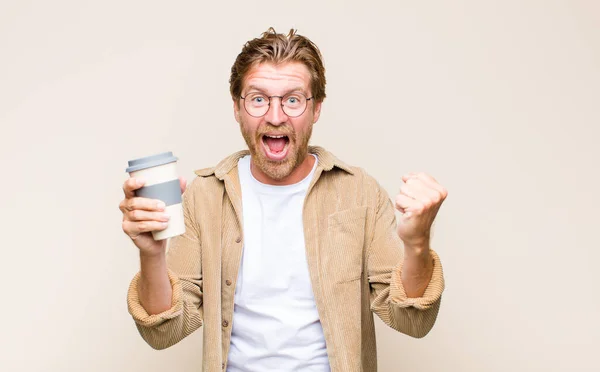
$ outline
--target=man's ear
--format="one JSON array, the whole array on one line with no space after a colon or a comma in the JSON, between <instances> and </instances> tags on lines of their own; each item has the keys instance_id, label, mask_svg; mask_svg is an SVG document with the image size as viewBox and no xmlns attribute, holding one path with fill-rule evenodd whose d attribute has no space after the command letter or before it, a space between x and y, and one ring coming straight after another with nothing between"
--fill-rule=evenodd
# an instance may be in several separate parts
<instances>
[{"instance_id":1,"label":"man's ear","mask_svg":"<svg viewBox=\"0 0 600 372\"><path fill-rule=\"evenodd\" d=\"M239 102L234 99L233 100L233 105L234 115L236 122L240 123L240 109Z\"/></svg>"},{"instance_id":2,"label":"man's ear","mask_svg":"<svg viewBox=\"0 0 600 372\"><path fill-rule=\"evenodd\" d=\"M324 101L316 102L315 100L315 103L313 113L313 124L315 124L319 119L321 111L322 103Z\"/></svg>"}]
</instances>

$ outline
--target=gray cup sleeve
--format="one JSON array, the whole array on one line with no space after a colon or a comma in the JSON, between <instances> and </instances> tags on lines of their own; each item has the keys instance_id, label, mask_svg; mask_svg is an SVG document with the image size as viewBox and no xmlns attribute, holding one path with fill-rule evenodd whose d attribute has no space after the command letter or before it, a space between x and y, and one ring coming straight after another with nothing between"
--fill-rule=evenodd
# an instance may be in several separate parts
<instances>
[{"instance_id":1,"label":"gray cup sleeve","mask_svg":"<svg viewBox=\"0 0 600 372\"><path fill-rule=\"evenodd\" d=\"M164 202L166 206L182 203L181 191L179 179L174 180L149 186L145 186L135 191L135 196L141 197L160 200Z\"/></svg>"}]
</instances>

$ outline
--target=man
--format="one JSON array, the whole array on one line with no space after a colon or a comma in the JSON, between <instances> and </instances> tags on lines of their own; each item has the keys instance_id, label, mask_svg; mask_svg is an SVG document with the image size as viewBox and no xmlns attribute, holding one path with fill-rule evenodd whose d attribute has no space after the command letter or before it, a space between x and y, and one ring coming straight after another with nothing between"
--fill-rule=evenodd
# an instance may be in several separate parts
<instances>
[{"instance_id":1,"label":"man","mask_svg":"<svg viewBox=\"0 0 600 372\"><path fill-rule=\"evenodd\" d=\"M123 229L140 251L141 270L132 281L128 294L128 307L143 338L155 349L170 347L203 325L204 330L203 371L377 371L373 312L394 329L414 337L425 337L435 322L444 285L440 261L430 246L430 228L447 191L428 175L416 172L402 176L404 183L394 203L402 215L397 224L393 206L385 190L360 168L350 167L322 148L308 145L313 125L318 121L325 94L324 68L319 50L310 40L291 31L286 36L271 29L246 44L231 69L230 87L235 118L249 149L229 156L213 168L201 169L183 195L186 234L170 239L168 253L165 241L153 241L150 231L165 229L168 220L162 203L134 196L134 191L143 185L143 180L129 179L124 185L125 198L119 206L123 213ZM187 183L181 178L182 191Z\"/></svg>"}]
</instances>

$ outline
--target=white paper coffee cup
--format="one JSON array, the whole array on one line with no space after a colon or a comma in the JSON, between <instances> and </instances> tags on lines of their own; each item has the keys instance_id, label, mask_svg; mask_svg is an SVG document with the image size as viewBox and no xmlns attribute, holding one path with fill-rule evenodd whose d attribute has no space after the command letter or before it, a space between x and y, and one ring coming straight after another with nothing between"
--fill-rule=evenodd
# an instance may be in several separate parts
<instances>
[{"instance_id":1,"label":"white paper coffee cup","mask_svg":"<svg viewBox=\"0 0 600 372\"><path fill-rule=\"evenodd\" d=\"M133 160L128 162L129 167L125 170L133 177L146 181L143 187L135 191L135 196L160 200L164 202L166 206L165 211L170 217L167 228L161 231L153 231L152 233L154 240L162 240L185 233L185 227L182 203L182 195L176 167L178 158L174 157L171 151Z\"/></svg>"}]
</instances>

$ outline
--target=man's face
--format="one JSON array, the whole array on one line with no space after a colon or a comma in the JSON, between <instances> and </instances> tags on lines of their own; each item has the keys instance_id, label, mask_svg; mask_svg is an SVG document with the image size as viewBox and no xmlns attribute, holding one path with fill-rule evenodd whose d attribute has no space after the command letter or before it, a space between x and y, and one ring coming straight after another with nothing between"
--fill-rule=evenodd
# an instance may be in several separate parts
<instances>
[{"instance_id":1,"label":"man's face","mask_svg":"<svg viewBox=\"0 0 600 372\"><path fill-rule=\"evenodd\" d=\"M308 154L308 145L312 132L312 126L319 119L321 103L316 103L314 99L307 101L307 108L299 117L290 117L283 111L280 98L273 97L267 112L263 117L254 117L249 114L244 107L245 101L241 99L234 100L234 111L236 120L239 124L244 138L249 148L254 164L265 176L275 181L281 181L285 179L299 166L304 162ZM284 96L289 93L303 93L308 99L312 94L310 87L310 76L307 68L303 63L291 62L278 65L268 63L261 63L249 70L242 85L242 96L245 97L253 93L261 93L267 96Z\"/></svg>"}]
</instances>

